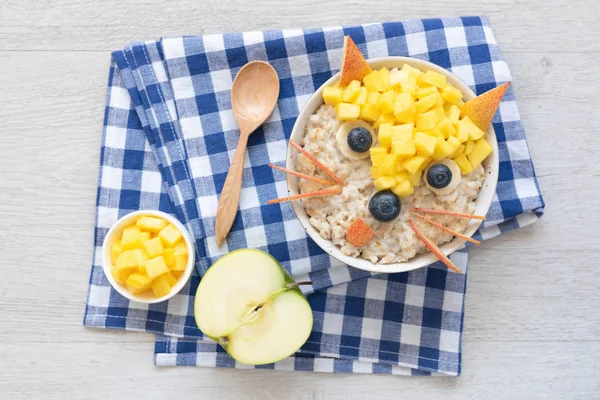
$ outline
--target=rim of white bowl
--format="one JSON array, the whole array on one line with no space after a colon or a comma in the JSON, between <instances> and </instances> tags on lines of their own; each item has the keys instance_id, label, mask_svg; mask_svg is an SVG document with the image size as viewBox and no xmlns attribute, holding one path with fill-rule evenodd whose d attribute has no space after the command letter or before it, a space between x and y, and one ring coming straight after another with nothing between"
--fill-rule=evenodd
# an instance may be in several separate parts
<instances>
[{"instance_id":1,"label":"rim of white bowl","mask_svg":"<svg viewBox=\"0 0 600 400\"><path fill-rule=\"evenodd\" d=\"M301 201L292 201L292 208L298 220L310 238L327 253L344 264L367 271L381 273L399 273L425 267L439 260L433 253L429 252L418 254L406 262L390 264L374 264L367 260L344 255L339 248L331 240L323 239L318 232L310 223ZM493 201L498 180L499 160L498 146L495 132L491 124L486 134L486 139L493 148L492 154L483 162L486 178L476 200L476 208L474 214L486 215ZM374 70L385 66L390 69L395 67L399 68L406 63L423 71L432 70L445 75L448 80L463 93L463 98L467 101L476 96L469 86L449 71L433 63L420 59L408 57L383 57L366 60ZM299 114L293 127L290 139L300 143L304 135L304 131L309 117L323 104L322 95L323 88L331 85L339 80L340 73L338 72L317 89L314 93L306 102ZM466 241L455 237L453 240L440 246L444 254L449 255L453 253L464 245ZM297 153L288 142L286 153L286 168L295 170ZM298 194L298 178L288 174L286 178L287 189L290 196ZM472 236L481 225L482 221L472 219L463 233L468 236Z\"/></svg>"},{"instance_id":2,"label":"rim of white bowl","mask_svg":"<svg viewBox=\"0 0 600 400\"><path fill-rule=\"evenodd\" d=\"M141 210L129 213L118 219L109 230L104 239L102 247L102 265L105 276L113 288L124 297L132 301L147 304L152 304L162 302L171 298L181 291L190 278L195 262L195 253L192 239L188 231L179 220L168 214L157 210ZM183 275L179 278L177 283L171 290L168 295L158 298L148 295L142 296L130 293L125 286L117 282L113 277L110 270L111 266L111 247L116 235L120 235L125 226L140 215L145 215L163 218L173 225L181 232L188 251L188 258L186 268Z\"/></svg>"}]
</instances>

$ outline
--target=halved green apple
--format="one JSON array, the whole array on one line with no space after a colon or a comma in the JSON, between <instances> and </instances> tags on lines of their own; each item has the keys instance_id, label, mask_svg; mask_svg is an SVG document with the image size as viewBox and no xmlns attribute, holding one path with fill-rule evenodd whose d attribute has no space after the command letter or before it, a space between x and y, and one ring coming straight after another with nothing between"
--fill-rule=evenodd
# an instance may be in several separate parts
<instances>
[{"instance_id":1,"label":"halved green apple","mask_svg":"<svg viewBox=\"0 0 600 400\"><path fill-rule=\"evenodd\" d=\"M241 249L232 252L221 258L211 266L200 282L195 299L195 318L198 326L202 332L217 342L239 363L257 365L275 362L290 356L306 342L311 331L313 323L312 311L308 302L286 270L270 254L254 249Z\"/></svg>"}]
</instances>

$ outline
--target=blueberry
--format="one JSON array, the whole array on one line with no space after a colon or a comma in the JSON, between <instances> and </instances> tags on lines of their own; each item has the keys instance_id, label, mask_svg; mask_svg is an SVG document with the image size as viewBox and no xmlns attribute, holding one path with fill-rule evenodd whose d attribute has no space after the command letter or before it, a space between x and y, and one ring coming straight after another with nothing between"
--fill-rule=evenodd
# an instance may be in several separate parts
<instances>
[{"instance_id":1,"label":"blueberry","mask_svg":"<svg viewBox=\"0 0 600 400\"><path fill-rule=\"evenodd\" d=\"M452 173L449 167L443 164L435 164L428 169L426 177L428 184L432 187L436 189L440 189L444 188L448 186L452 180Z\"/></svg>"},{"instance_id":2,"label":"blueberry","mask_svg":"<svg viewBox=\"0 0 600 400\"><path fill-rule=\"evenodd\" d=\"M369 202L369 211L376 220L383 222L388 222L397 218L401 210L401 204L399 198L394 193L389 190L384 190L373 195Z\"/></svg>"},{"instance_id":3,"label":"blueberry","mask_svg":"<svg viewBox=\"0 0 600 400\"><path fill-rule=\"evenodd\" d=\"M367 129L362 127L358 127L350 130L347 137L347 141L350 148L352 150L359 153L363 153L369 150L372 145L373 139L371 133Z\"/></svg>"}]
</instances>

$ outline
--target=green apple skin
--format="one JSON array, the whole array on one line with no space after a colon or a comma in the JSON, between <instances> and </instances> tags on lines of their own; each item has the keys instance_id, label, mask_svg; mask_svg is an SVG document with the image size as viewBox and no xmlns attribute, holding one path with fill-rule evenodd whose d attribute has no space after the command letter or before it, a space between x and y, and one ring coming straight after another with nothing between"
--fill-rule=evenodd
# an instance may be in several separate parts
<instances>
[{"instance_id":1,"label":"green apple skin","mask_svg":"<svg viewBox=\"0 0 600 400\"><path fill-rule=\"evenodd\" d=\"M298 296L305 304L307 309L311 310L310 305L302 292L296 284L294 279L272 255L261 250L255 249L237 249L223 256L212 265L205 274L198 287L196 294L196 299L202 287L202 283L218 264L232 255L242 252L256 252L271 259L273 263L277 265L286 285L281 292L273 294L275 296L287 292L295 292ZM278 362L294 354L307 340L313 325L313 316L311 311L308 333L302 343L287 354L283 355L276 359L271 359L267 362L257 363L248 363L238 357L237 358L230 352L228 338L210 335L202 332L208 337L216 342L224 348L232 358L241 363L257 365ZM198 326L202 326L199 321L200 315L198 311L199 306L197 301L195 301L195 319Z\"/></svg>"}]
</instances>

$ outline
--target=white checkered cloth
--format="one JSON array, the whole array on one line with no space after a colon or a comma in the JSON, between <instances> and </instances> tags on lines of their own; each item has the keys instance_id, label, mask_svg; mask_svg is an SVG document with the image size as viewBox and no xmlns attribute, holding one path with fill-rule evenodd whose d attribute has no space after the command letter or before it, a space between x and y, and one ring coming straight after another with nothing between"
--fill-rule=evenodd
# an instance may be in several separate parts
<instances>
[{"instance_id":1,"label":"white checkered cloth","mask_svg":"<svg viewBox=\"0 0 600 400\"><path fill-rule=\"evenodd\" d=\"M84 324L97 327L157 332L156 365L179 365L406 374L460 374L463 311L466 276L450 272L440 263L408 273L376 276L346 266L328 256L305 235L288 203L268 206L266 200L286 195L285 176L268 168L267 163L284 163L287 139L301 107L315 90L337 71L341 57L344 35L350 35L368 58L387 56L409 56L429 60L453 72L479 94L511 79L486 17L460 17L321 29L257 32L191 37L166 38L156 42L136 43L113 53L105 118L97 206L95 252ZM252 367L239 365L197 329L193 316L194 294L201 276L214 261L227 252L240 247L257 247L274 255L295 278L315 282L307 292L314 314L314 327L308 342L292 357L268 366ZM130 302L112 290L102 270L100 250L105 233L119 217L138 209L158 209L174 214L194 236L198 261L197 271L179 295L167 302L149 306ZM239 211L225 247L215 247L214 222L218 199L239 134L230 108L230 90L236 71L250 60L265 60L275 67L280 77L281 95L271 118L249 139ZM484 224L475 236L485 240L536 221L544 208L513 93L509 88L494 119L501 157L497 194ZM463 248L450 257L465 272L467 268L467 251Z\"/></svg>"}]
</instances>

